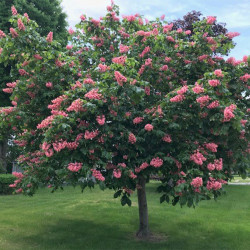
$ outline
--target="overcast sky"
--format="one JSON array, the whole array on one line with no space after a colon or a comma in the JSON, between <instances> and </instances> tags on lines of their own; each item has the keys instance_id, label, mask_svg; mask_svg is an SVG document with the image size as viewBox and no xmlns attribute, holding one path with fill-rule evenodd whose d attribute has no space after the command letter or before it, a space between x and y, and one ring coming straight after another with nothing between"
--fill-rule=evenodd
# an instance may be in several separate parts
<instances>
[{"instance_id":1,"label":"overcast sky","mask_svg":"<svg viewBox=\"0 0 250 250\"><path fill-rule=\"evenodd\" d=\"M120 14L128 15L138 13L143 15L150 20L165 14L166 16L166 20L172 20L180 18L188 12L193 10L200 11L205 16L217 16L218 22L223 22L227 24L226 28L230 31L236 31L242 34L238 37L234 38L234 40L237 44L230 54L230 56L234 56L235 58L240 59L245 55L250 55L250 0L114 0L115 4L120 5ZM90 17L98 18L105 15L106 11L106 6L110 4L110 0L62 0L62 4L65 12L67 13L69 26L72 27L79 22L81 14L85 14Z\"/></svg>"}]
</instances>

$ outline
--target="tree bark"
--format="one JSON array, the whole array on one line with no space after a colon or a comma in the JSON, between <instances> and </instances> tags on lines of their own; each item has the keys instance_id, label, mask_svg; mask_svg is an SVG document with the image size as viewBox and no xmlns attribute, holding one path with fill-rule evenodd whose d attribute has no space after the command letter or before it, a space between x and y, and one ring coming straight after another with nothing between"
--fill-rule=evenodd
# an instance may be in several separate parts
<instances>
[{"instance_id":1,"label":"tree bark","mask_svg":"<svg viewBox=\"0 0 250 250\"><path fill-rule=\"evenodd\" d=\"M144 177L142 176L138 176L138 183L139 187L137 190L138 199L139 213L139 219L140 223L139 225L139 229L136 235L139 238L146 238L150 236L151 235L149 230L148 219L148 212L146 195L146 191L145 187L146 185L146 181Z\"/></svg>"},{"instance_id":2,"label":"tree bark","mask_svg":"<svg viewBox=\"0 0 250 250\"><path fill-rule=\"evenodd\" d=\"M0 170L1 170L6 173L7 169L7 164L6 157L7 149L8 143L7 145L7 140L4 140L0 141Z\"/></svg>"}]
</instances>

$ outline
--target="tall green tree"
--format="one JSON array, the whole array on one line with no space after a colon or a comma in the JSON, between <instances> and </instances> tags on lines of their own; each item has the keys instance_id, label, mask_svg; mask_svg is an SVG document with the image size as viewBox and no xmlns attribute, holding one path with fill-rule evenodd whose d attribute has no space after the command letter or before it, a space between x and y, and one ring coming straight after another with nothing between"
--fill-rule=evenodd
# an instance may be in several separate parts
<instances>
[{"instance_id":1,"label":"tall green tree","mask_svg":"<svg viewBox=\"0 0 250 250\"><path fill-rule=\"evenodd\" d=\"M17 10L17 12L22 14L27 13L31 19L35 20L39 26L38 29L40 34L46 35L52 30L55 39L59 41L62 45L66 45L67 39L67 32L66 25L67 27L66 15L63 11L61 5L61 0L38 0L40 1L32 0L0 0L0 29L7 34L11 26L10 19L12 15L11 7L14 6ZM2 89L6 87L6 83L10 82L14 79L16 79L16 75L12 68L11 64L5 65L0 62L0 107L11 106L8 94L2 92ZM0 149L0 165L2 165L5 170L7 165L5 154L8 150L5 148L7 147L8 135L7 131L0 131Z\"/></svg>"}]
</instances>

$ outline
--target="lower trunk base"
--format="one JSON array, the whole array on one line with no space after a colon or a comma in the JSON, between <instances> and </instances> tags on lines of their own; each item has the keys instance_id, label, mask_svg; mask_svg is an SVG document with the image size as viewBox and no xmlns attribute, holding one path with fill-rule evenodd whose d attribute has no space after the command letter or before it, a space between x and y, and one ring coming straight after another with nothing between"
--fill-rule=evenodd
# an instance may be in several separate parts
<instances>
[{"instance_id":1,"label":"lower trunk base","mask_svg":"<svg viewBox=\"0 0 250 250\"><path fill-rule=\"evenodd\" d=\"M150 237L151 236L152 236L151 232L147 229L139 229L136 234L136 237L142 239L146 239Z\"/></svg>"}]
</instances>

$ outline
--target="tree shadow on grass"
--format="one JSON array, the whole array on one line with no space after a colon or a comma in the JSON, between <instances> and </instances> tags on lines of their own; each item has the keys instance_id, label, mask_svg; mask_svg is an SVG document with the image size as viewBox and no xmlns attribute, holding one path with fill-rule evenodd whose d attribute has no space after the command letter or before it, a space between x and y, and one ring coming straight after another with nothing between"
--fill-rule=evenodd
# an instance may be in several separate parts
<instances>
[{"instance_id":1,"label":"tree shadow on grass","mask_svg":"<svg viewBox=\"0 0 250 250\"><path fill-rule=\"evenodd\" d=\"M168 232L158 232L160 235L169 234L165 239L165 241L151 242L140 241L135 238L135 225L130 224L130 228L126 229L118 224L110 224L98 223L85 219L86 220L72 219L60 219L50 226L44 226L37 230L32 234L14 240L20 242L14 242L22 246L24 246L19 249L89 249L107 250L117 249L121 250L126 249L144 249L142 250L153 249L172 249L176 250L181 249L221 249L242 249L239 241L243 239L232 241L233 237L238 237L234 235L234 230L224 230L217 227L212 231L207 229L205 225L194 225L193 221L177 222L174 226L176 231L174 232L169 229ZM244 231L237 228L237 235L241 235ZM157 225L153 223L152 228L157 228ZM244 246L250 243L245 242Z\"/></svg>"}]
</instances>

